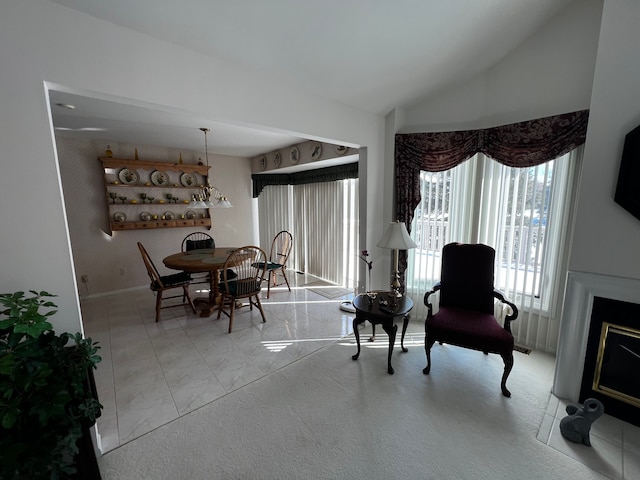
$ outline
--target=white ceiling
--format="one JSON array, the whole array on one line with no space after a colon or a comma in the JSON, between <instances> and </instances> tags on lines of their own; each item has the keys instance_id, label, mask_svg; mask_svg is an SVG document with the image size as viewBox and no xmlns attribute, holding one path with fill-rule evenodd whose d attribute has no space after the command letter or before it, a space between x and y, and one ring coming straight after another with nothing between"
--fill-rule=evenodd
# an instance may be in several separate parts
<instances>
[{"instance_id":1,"label":"white ceiling","mask_svg":"<svg viewBox=\"0 0 640 480\"><path fill-rule=\"evenodd\" d=\"M488 69L536 31L572 0L194 0L51 0L57 3L118 25L216 57L297 81L302 90L383 116L396 107L406 107L437 93L446 87L473 77ZM202 143L201 133L193 126L197 119L102 99L93 99L61 92L52 92L52 112L55 126L70 128L65 134L111 139L126 143L186 148ZM200 121L197 125L211 128L210 152L230 155L253 156L305 140L282 132L266 132L241 127ZM77 105L74 111L55 107L56 102ZM75 130L83 127L106 128L102 133Z\"/></svg>"}]
</instances>

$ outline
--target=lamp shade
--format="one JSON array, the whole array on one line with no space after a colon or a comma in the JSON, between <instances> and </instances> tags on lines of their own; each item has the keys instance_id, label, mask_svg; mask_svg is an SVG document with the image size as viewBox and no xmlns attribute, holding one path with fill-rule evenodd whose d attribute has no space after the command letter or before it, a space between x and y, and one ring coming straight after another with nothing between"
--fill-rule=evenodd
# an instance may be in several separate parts
<instances>
[{"instance_id":1,"label":"lamp shade","mask_svg":"<svg viewBox=\"0 0 640 480\"><path fill-rule=\"evenodd\" d=\"M391 222L380 241L378 242L377 246L382 248L402 250L412 249L417 247L417 245L410 237L404 223L399 221Z\"/></svg>"}]
</instances>

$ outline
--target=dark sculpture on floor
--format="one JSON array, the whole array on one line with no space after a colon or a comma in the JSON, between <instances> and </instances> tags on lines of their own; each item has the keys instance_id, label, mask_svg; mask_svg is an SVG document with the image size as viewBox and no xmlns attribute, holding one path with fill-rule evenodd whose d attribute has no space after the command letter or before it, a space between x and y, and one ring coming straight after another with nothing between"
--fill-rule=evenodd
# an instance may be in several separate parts
<instances>
[{"instance_id":1,"label":"dark sculpture on floor","mask_svg":"<svg viewBox=\"0 0 640 480\"><path fill-rule=\"evenodd\" d=\"M580 408L574 405L568 405L566 409L568 416L562 419L560 423L561 434L568 440L575 443L581 443L587 446L591 446L589 434L592 423L600 417L604 412L604 406L598 399L590 398L585 400L584 405Z\"/></svg>"}]
</instances>

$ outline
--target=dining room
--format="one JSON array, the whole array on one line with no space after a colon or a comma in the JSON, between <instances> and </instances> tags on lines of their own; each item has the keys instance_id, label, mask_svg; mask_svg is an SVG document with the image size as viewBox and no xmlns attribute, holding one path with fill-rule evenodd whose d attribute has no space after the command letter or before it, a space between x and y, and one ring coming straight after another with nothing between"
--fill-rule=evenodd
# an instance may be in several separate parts
<instances>
[{"instance_id":1,"label":"dining room","mask_svg":"<svg viewBox=\"0 0 640 480\"><path fill-rule=\"evenodd\" d=\"M212 237L219 253L213 274L202 283L190 286L193 299L209 298L210 291L217 288L218 272L223 255L234 247L257 244L270 255L270 242L260 242L258 200L252 197L252 159L209 154L211 182L223 188L234 208L210 208L211 227L112 229L114 211L118 211L131 217L142 210L158 215L168 211L190 211L193 207L185 203L150 204L138 197L150 179L139 177L135 187L120 188L130 198L112 201L105 193L105 184L121 183L117 171L106 175L100 160L107 146L97 139L80 139L58 134L56 144L85 333L101 343L104 365L99 366L96 375L99 385L120 379L119 386L110 383L100 401L105 405L104 415L99 424L103 451L109 450L179 415L186 413L217 396L222 395L278 367L280 363L257 366L253 359L240 376L236 367L218 369L216 375L223 383L201 389L194 399L188 386L179 391L169 387L175 398L166 409L145 407L125 395L147 397L155 389L145 383L145 374L122 373L146 362L137 360L161 334L172 339L176 328L188 335L194 326L201 338L210 338L210 346L199 343L201 351L210 351L212 344L232 344L223 338L228 324L228 319L217 320L215 302L205 305L196 303L198 314L191 314L188 308L166 309L159 313L159 322L154 326L154 299L149 287L149 280L137 243L141 243L161 275L175 274L181 264L171 264L171 257L185 258L183 240L191 232L201 232ZM291 321L296 320L298 331L300 344L277 357L290 361L321 347L327 341L351 334L351 317L338 309L341 300L350 298L348 289L331 289L332 295L322 295L323 278L289 269L290 293L282 282L272 290L268 299L266 291L261 295L266 317L281 316L283 311L291 312ZM136 158L141 161L194 164L204 156L197 146L192 151L111 142L108 147L114 158ZM256 309L241 308L236 313L240 346L248 331L260 330ZM201 352L193 365L194 371L205 368L208 379L213 370L204 364L206 354ZM283 326L266 325L273 333L269 338L277 344ZM136 332L146 331L149 336L138 346ZM309 322L314 318L325 319L309 331ZM156 196L162 198L164 190L152 183ZM266 348L263 341L256 341L253 348ZM132 384L142 388L138 394L131 393ZM325 315L329 306L335 313L330 319ZM151 418L143 411L154 412ZM246 355L240 350L235 355Z\"/></svg>"}]
</instances>

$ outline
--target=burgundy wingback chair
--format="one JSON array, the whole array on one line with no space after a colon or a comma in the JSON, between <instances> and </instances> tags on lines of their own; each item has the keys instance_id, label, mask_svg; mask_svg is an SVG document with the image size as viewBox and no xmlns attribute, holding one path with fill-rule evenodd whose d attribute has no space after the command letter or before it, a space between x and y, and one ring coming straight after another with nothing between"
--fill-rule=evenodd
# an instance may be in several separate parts
<instances>
[{"instance_id":1,"label":"burgundy wingback chair","mask_svg":"<svg viewBox=\"0 0 640 480\"><path fill-rule=\"evenodd\" d=\"M506 382L513 366L513 354L514 340L509 323L518 317L518 308L493 286L494 274L495 250L491 247L481 244L471 244L451 243L443 247L442 254L441 281L424 295L424 303L429 308L425 326L425 346L427 365L423 370L423 374L429 374L431 366L431 349L435 342L445 343L488 353L500 354L504 362L504 371L501 383L502 394L507 397L512 396L506 386ZM513 310L505 319L504 327L498 323L494 314L494 298L507 305ZM435 315L429 297L436 292L440 292L439 310Z\"/></svg>"}]
</instances>

